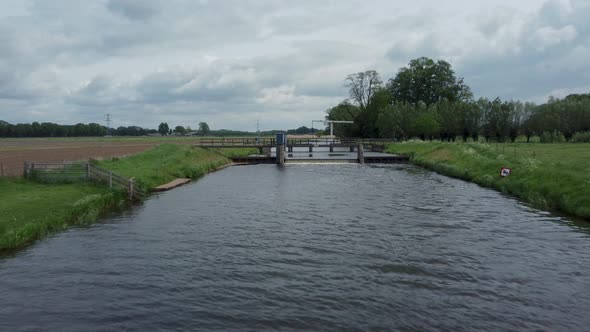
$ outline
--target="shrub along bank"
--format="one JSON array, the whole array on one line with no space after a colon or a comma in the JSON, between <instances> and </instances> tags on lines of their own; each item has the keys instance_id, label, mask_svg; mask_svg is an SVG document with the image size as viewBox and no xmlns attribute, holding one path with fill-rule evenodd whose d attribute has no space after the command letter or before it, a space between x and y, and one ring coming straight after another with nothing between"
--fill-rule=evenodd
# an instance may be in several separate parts
<instances>
[{"instance_id":1,"label":"shrub along bank","mask_svg":"<svg viewBox=\"0 0 590 332\"><path fill-rule=\"evenodd\" d=\"M54 232L62 230L72 225L88 224L96 220L101 214L114 209L124 207L128 204L125 193L117 190L111 191L104 185L89 183L42 184L23 179L0 178L0 253L23 247ZM98 162L102 166L127 177L134 177L142 187L148 189L170 181L177 177L185 177L196 178L228 163L229 159L223 154L234 155L243 155L256 153L256 149L236 149L225 151L209 150L179 145L160 145L142 153L125 158Z\"/></svg>"},{"instance_id":2,"label":"shrub along bank","mask_svg":"<svg viewBox=\"0 0 590 332\"><path fill-rule=\"evenodd\" d=\"M407 142L399 144L393 144L388 147L387 152L409 155L414 163L445 175L463 179L513 195L537 208L562 211L573 216L590 219L590 144L490 144L462 144L440 143ZM512 169L511 175L504 178L499 175L501 167L508 167Z\"/></svg>"}]
</instances>

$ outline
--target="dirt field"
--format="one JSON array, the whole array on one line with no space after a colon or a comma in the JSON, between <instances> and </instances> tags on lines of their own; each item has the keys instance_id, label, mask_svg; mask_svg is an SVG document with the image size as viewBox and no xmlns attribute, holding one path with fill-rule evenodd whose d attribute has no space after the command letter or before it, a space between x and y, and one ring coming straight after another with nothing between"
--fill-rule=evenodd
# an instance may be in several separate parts
<instances>
[{"instance_id":1,"label":"dirt field","mask_svg":"<svg viewBox=\"0 0 590 332\"><path fill-rule=\"evenodd\" d=\"M143 151L151 147L160 143L159 141L146 142L128 141L121 140L109 142L103 139L95 141L86 139L82 140L62 140L40 139L6 140L0 139L0 175L9 176L17 176L22 175L25 161L39 162L46 161L56 162L67 161L75 161L88 160L89 158L100 159L125 156ZM190 142L173 142L176 143L186 144Z\"/></svg>"}]
</instances>

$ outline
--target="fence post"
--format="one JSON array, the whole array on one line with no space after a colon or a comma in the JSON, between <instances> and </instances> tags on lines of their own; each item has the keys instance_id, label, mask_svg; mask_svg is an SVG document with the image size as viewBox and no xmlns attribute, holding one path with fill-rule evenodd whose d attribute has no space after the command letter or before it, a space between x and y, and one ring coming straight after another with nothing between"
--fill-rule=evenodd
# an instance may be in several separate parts
<instances>
[{"instance_id":1,"label":"fence post","mask_svg":"<svg viewBox=\"0 0 590 332\"><path fill-rule=\"evenodd\" d=\"M24 171L23 173L25 178L28 178L28 162L25 161L24 164Z\"/></svg>"},{"instance_id":2,"label":"fence post","mask_svg":"<svg viewBox=\"0 0 590 332\"><path fill-rule=\"evenodd\" d=\"M0 176L3 177L4 175L4 164L0 164Z\"/></svg>"},{"instance_id":3,"label":"fence post","mask_svg":"<svg viewBox=\"0 0 590 332\"><path fill-rule=\"evenodd\" d=\"M86 164L86 179L89 180L90 178L90 166L91 166L89 162L87 163Z\"/></svg>"},{"instance_id":4,"label":"fence post","mask_svg":"<svg viewBox=\"0 0 590 332\"><path fill-rule=\"evenodd\" d=\"M132 201L133 199L134 183L134 181L132 177L129 181L129 189L128 187L129 200Z\"/></svg>"},{"instance_id":5,"label":"fence post","mask_svg":"<svg viewBox=\"0 0 590 332\"><path fill-rule=\"evenodd\" d=\"M111 171L109 171L109 188L112 189L113 183L113 172Z\"/></svg>"}]
</instances>

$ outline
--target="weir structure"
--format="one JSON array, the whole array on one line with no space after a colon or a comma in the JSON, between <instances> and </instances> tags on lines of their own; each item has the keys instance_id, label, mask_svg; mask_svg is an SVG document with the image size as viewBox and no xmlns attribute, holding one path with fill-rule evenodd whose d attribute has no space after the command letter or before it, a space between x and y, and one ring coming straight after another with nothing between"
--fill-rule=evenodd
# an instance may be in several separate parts
<instances>
[{"instance_id":1,"label":"weir structure","mask_svg":"<svg viewBox=\"0 0 590 332\"><path fill-rule=\"evenodd\" d=\"M233 162L239 164L272 164L283 165L293 163L349 163L372 164L377 163L388 164L405 163L409 161L409 157L383 153L387 144L393 143L393 140L375 139L352 139L330 138L298 138L290 139L283 133L278 133L276 138L219 138L203 139L193 146L207 148L255 148L259 149L259 154L245 157L231 157Z\"/></svg>"}]
</instances>

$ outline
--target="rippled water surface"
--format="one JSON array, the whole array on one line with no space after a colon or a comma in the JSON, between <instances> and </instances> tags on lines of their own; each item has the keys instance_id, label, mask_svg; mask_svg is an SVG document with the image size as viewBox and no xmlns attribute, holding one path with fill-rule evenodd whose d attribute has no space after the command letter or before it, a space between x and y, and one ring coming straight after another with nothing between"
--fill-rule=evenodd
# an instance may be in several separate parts
<instances>
[{"instance_id":1,"label":"rippled water surface","mask_svg":"<svg viewBox=\"0 0 590 332\"><path fill-rule=\"evenodd\" d=\"M373 330L542 330L583 331L590 327L590 237L588 229L554 216L531 209L496 192L409 166L364 166L352 165L291 165L281 169L273 165L234 167L206 176L198 182L148 199L143 205L86 228L71 229L43 241L13 256L0 258L0 330L106 331L123 330L320 330L324 331Z\"/></svg>"}]
</instances>

